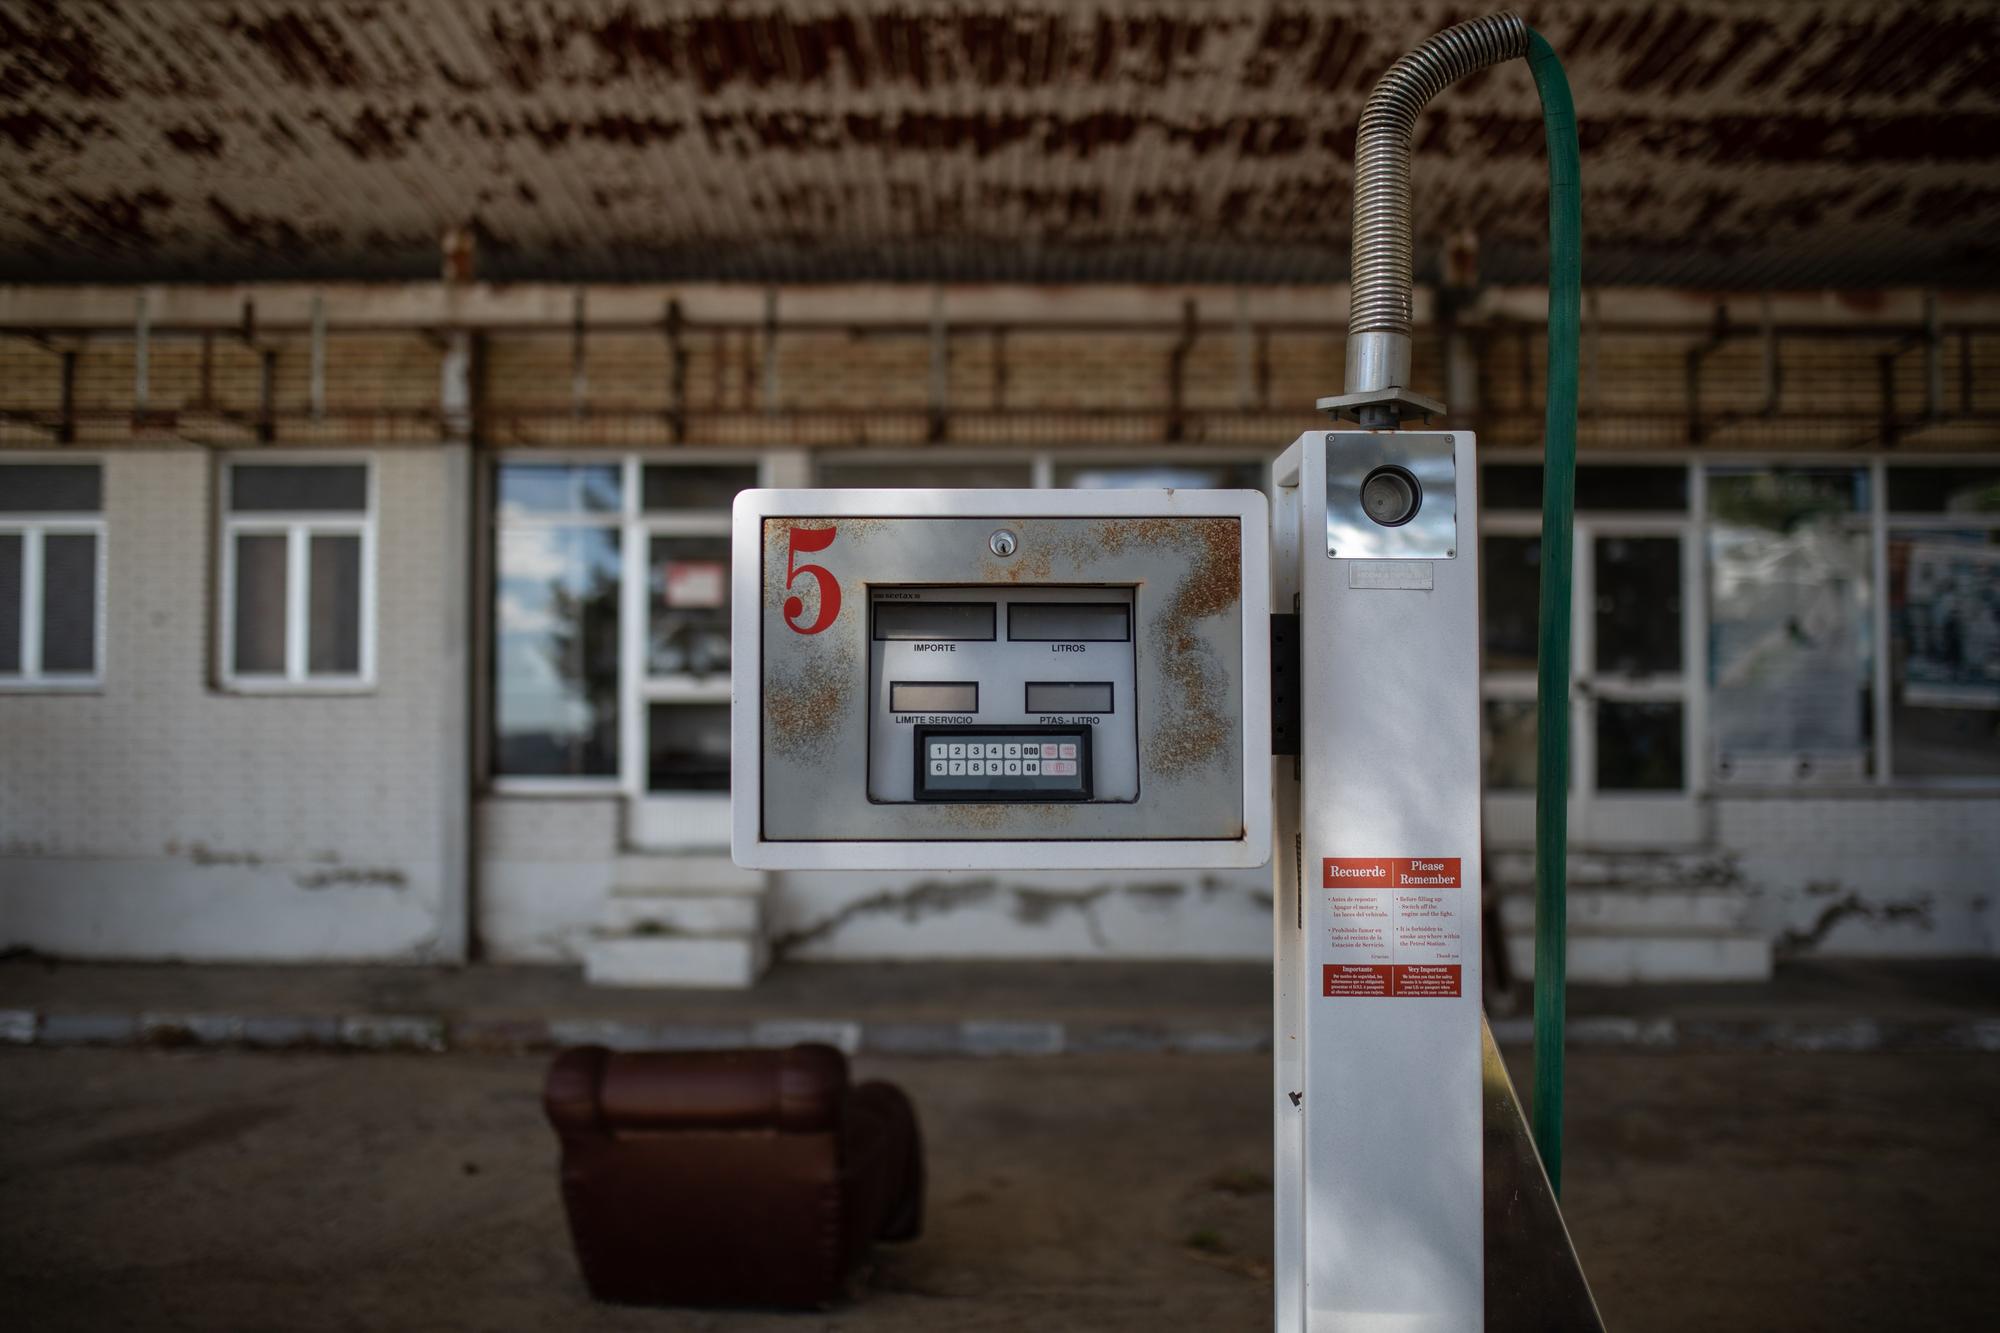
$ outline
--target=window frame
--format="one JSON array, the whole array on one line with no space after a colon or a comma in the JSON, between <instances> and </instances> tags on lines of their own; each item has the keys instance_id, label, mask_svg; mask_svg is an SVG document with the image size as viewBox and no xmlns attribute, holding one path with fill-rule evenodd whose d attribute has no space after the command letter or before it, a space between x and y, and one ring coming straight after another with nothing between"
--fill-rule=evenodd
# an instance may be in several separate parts
<instances>
[{"instance_id":1,"label":"window frame","mask_svg":"<svg viewBox=\"0 0 2000 1333\"><path fill-rule=\"evenodd\" d=\"M1918 511L1892 511L1888 506L1887 473L1892 466L1900 471L1967 466L2000 470L2000 456L1952 456L1904 460L1879 458L1871 460L1871 529L1872 631L1876 644L1873 686L1874 731L1876 740L1875 763L1879 786L1909 791L1989 793L2000 788L2000 773L1985 775L1917 774L1897 775L1893 770L1894 738L1891 732L1895 708L1892 651L1893 630L1888 583L1890 542L1896 538L1931 531L1984 530L2000 546L2000 512L1959 515Z\"/></svg>"},{"instance_id":2,"label":"window frame","mask_svg":"<svg viewBox=\"0 0 2000 1333\"><path fill-rule=\"evenodd\" d=\"M219 604L217 610L216 677L223 692L246 695L300 694L325 695L370 693L377 689L377 557L380 504L378 456L368 453L286 451L281 456L268 453L226 455L219 460L217 482ZM359 662L355 673L315 673L310 670L311 539L321 536L357 536L360 542ZM235 667L237 601L237 538L244 536L283 536L285 540L285 668L282 673L242 672ZM359 512L315 510L234 512L231 507L233 469L260 465L303 466L362 466L365 474L365 508Z\"/></svg>"},{"instance_id":3,"label":"window frame","mask_svg":"<svg viewBox=\"0 0 2000 1333\"><path fill-rule=\"evenodd\" d=\"M108 471L103 457L11 451L0 457L0 464L91 466L98 470L100 497L97 511L28 511L0 509L0 536L20 536L22 543L20 603L20 670L0 672L0 693L89 692L102 690L106 674L108 614L108 527L105 516L104 488ZM45 626L43 556L47 536L86 535L94 539L92 603L93 658L90 672L47 672L41 662Z\"/></svg>"}]
</instances>

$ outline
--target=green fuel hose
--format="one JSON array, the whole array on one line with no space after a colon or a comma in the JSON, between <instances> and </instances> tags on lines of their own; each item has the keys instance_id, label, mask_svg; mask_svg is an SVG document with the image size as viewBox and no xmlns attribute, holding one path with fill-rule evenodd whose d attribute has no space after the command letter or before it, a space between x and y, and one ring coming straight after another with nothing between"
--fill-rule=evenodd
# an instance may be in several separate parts
<instances>
[{"instance_id":1,"label":"green fuel hose","mask_svg":"<svg viewBox=\"0 0 2000 1333\"><path fill-rule=\"evenodd\" d=\"M1570 745L1570 690L1574 490L1578 401L1581 286L1580 156L1573 99L1565 72L1552 47L1537 31L1529 30L1527 56L1542 105L1549 167L1550 257L1547 328L1545 452L1540 581L1536 795L1536 907L1532 1132L1553 1189L1560 1196L1562 1176L1566 954L1566 862Z\"/></svg>"}]
</instances>

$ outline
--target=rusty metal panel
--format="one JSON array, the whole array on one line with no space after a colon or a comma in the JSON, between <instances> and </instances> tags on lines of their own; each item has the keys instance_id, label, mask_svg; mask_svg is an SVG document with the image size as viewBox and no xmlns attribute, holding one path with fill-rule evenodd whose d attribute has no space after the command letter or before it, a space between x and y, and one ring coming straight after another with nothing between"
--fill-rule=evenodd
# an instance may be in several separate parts
<instances>
[{"instance_id":1,"label":"rusty metal panel","mask_svg":"<svg viewBox=\"0 0 2000 1333\"><path fill-rule=\"evenodd\" d=\"M855 847L854 867L1065 866L1260 864L1268 852L1268 646L1261 595L1246 609L1245 586L1261 589L1265 535L1262 497L1254 492L1098 492L752 491L738 499L735 731L737 854L790 856L786 864L827 866L828 845ZM1137 798L1078 802L904 802L870 799L870 593L896 585L1030 588L1100 586L1131 590L1135 697L1112 722L1121 727L1136 709ZM989 542L1003 526L1017 543L1002 557ZM795 564L825 570L792 575Z\"/></svg>"},{"instance_id":2,"label":"rusty metal panel","mask_svg":"<svg viewBox=\"0 0 2000 1333\"><path fill-rule=\"evenodd\" d=\"M1464 11L1397 0L1189 5L1162 0L1003 4L990 0L781 0L753 9L710 3L603 6L570 0L402 0L61 6L0 3L0 280L435 276L446 230L470 233L483 274L605 278L1310 281L1344 274L1353 126L1369 85L1395 56ZM1720 286L1991 285L2000 266L2000 12L1987 0L1885 6L1860 0L1702 0L1672 4L1551 0L1532 15L1568 63L1581 113L1591 281ZM1545 221L1540 117L1525 71L1501 68L1457 86L1420 123L1414 174L1425 263L1457 232L1478 236L1484 276L1504 282L1539 278Z\"/></svg>"}]
</instances>

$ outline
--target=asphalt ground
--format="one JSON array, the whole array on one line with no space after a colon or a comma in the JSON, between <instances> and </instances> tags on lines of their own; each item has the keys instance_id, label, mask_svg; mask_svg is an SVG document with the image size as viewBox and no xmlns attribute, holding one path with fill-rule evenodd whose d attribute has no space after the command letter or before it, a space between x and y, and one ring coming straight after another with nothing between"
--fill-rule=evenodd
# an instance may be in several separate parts
<instances>
[{"instance_id":1,"label":"asphalt ground","mask_svg":"<svg viewBox=\"0 0 2000 1333\"><path fill-rule=\"evenodd\" d=\"M856 1072L902 1082L924 1116L933 1176L929 1230L919 1242L879 1248L860 1300L807 1314L648 1311L593 1306L571 1260L555 1188L555 1145L539 1114L540 1057L0 1048L0 1309L9 1328L855 1330L1252 1329L1269 1327L1271 1248L1266 1058L1253 1055L1075 1055L1041 1059L859 1060ZM1590 1053L1571 1057L1566 1211L1609 1327L1624 1330L1985 1327L2000 1302L2000 1059L1981 1054Z\"/></svg>"}]
</instances>

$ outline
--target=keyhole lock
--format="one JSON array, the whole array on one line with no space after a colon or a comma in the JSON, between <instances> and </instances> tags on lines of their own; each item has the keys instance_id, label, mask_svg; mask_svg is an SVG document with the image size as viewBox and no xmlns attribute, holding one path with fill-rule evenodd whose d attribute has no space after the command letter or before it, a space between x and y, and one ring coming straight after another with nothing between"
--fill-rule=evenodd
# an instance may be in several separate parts
<instances>
[{"instance_id":1,"label":"keyhole lock","mask_svg":"<svg viewBox=\"0 0 2000 1333\"><path fill-rule=\"evenodd\" d=\"M1005 558L1010 557L1017 548L1017 537L1011 530L1000 529L993 532L989 539L989 548L996 557Z\"/></svg>"}]
</instances>

